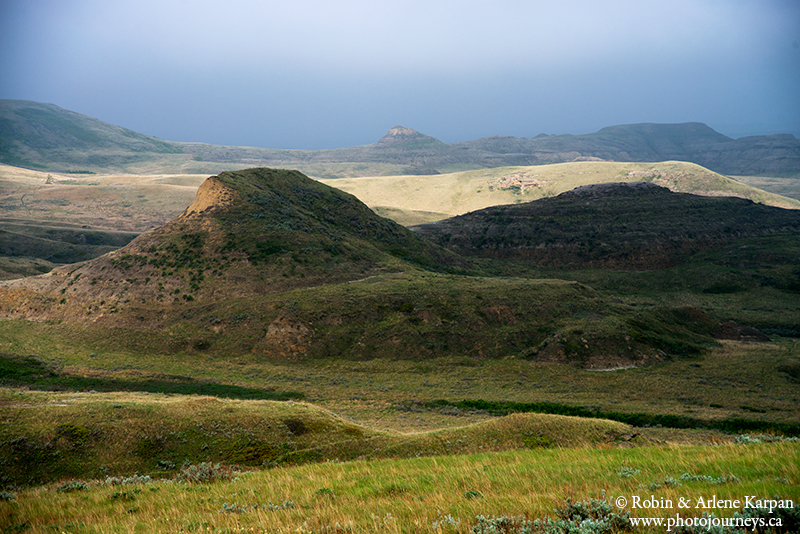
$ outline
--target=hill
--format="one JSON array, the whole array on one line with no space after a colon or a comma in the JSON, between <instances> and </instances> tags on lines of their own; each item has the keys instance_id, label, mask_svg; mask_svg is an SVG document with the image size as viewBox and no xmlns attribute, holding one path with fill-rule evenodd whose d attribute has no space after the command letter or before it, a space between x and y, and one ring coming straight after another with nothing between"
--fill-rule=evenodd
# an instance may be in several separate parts
<instances>
[{"instance_id":1,"label":"hill","mask_svg":"<svg viewBox=\"0 0 800 534\"><path fill-rule=\"evenodd\" d=\"M114 328L114 344L171 352L189 349L212 354L241 353L263 354L271 359L316 358L400 358L421 359L469 354L482 358L527 357L553 334L560 340L542 353L550 358L592 367L659 361L667 356L696 353L712 345L713 321L694 326L679 314L671 319L656 315L642 319L634 327L627 322L636 310L610 301L586 286L565 281L516 278L483 278L465 259L370 211L353 197L292 171L252 169L225 173L204 181L193 204L178 218L133 240L128 246L85 263L61 267L45 275L0 283L0 314L9 318L60 320L98 326L97 336Z\"/></svg>"},{"instance_id":2,"label":"hill","mask_svg":"<svg viewBox=\"0 0 800 534\"><path fill-rule=\"evenodd\" d=\"M417 232L463 255L504 259L518 258L540 265L568 268L658 269L671 266L698 252L714 248L738 238L800 232L800 211L763 206L744 199L719 197L706 197L672 192L653 183L631 182L586 185L553 197L522 204L492 207L431 224L414 227Z\"/></svg>"},{"instance_id":3,"label":"hill","mask_svg":"<svg viewBox=\"0 0 800 534\"><path fill-rule=\"evenodd\" d=\"M151 301L147 308L169 308L175 301L214 301L224 296L228 298L283 292L293 288L307 287L368 277L377 273L404 270L416 265L436 269L456 268L466 264L460 258L432 245L391 221L379 217L352 196L308 178L297 172L266 169L223 173L208 179L200 186L194 202L179 217L152 231L144 233L122 248L86 263L58 268L44 276L9 283L9 288L33 288L43 294L60 295L59 311L45 307L41 313L60 316L83 315L87 307L100 315L119 312L124 303ZM37 314L28 306L21 306L30 313Z\"/></svg>"},{"instance_id":4,"label":"hill","mask_svg":"<svg viewBox=\"0 0 800 534\"><path fill-rule=\"evenodd\" d=\"M162 225L179 215L193 201L199 186L208 175L75 175L34 171L0 164L0 207L4 216L0 218L0 259L0 280L49 272L55 265L89 260L124 245L139 234ZM643 163L574 162L570 163L523 167L503 167L438 175L348 178L322 182L356 196L378 214L406 226L436 221L495 205L512 204L549 197L583 185L595 183L627 181L650 181L675 191L711 196L734 196L785 208L800 208L800 201L768 193L714 173L695 164L680 162ZM394 139L386 142L404 142Z\"/></svg>"},{"instance_id":5,"label":"hill","mask_svg":"<svg viewBox=\"0 0 800 534\"><path fill-rule=\"evenodd\" d=\"M158 156L169 156L183 153L182 148L178 145L145 135L49 104L14 100L0 100L0 162L21 167L46 170L54 168L76 172L100 168L116 168L145 163Z\"/></svg>"},{"instance_id":6,"label":"hill","mask_svg":"<svg viewBox=\"0 0 800 534\"><path fill-rule=\"evenodd\" d=\"M355 195L374 210L407 226L431 222L496 205L513 204L551 197L581 186L599 183L647 181L667 188L673 191L714 197L719 196L737 197L772 206L795 209L800 208L800 202L745 185L692 163L666 161L658 163L579 162L519 167L501 167L429 176L409 176L344 178L326 183Z\"/></svg>"},{"instance_id":7,"label":"hill","mask_svg":"<svg viewBox=\"0 0 800 534\"><path fill-rule=\"evenodd\" d=\"M79 175L40 172L0 164L0 279L16 278L49 271L58 264L86 261L123 246L141 233L161 226L181 213L193 201L199 185L208 175Z\"/></svg>"},{"instance_id":8,"label":"hill","mask_svg":"<svg viewBox=\"0 0 800 534\"><path fill-rule=\"evenodd\" d=\"M733 140L700 123L623 125L605 128L595 133L582 135L541 135L531 138L500 136L450 144L397 125L375 144L328 150L285 150L168 142L140 134L47 104L3 99L0 103L0 163L56 172L171 172L204 173L258 166L290 167L319 178L412 174L423 175L491 167L532 165L587 160L637 161L642 162L673 160L694 162L721 173L739 175L797 176L800 172L800 141L790 135L760 136Z\"/></svg>"}]
</instances>

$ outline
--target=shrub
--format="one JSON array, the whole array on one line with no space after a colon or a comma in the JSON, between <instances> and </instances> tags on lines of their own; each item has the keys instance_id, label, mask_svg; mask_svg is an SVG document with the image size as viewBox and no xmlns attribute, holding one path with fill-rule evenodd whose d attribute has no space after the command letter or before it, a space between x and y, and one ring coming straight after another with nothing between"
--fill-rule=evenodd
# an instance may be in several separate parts
<instances>
[{"instance_id":1,"label":"shrub","mask_svg":"<svg viewBox=\"0 0 800 534\"><path fill-rule=\"evenodd\" d=\"M128 491L118 491L113 493L108 497L112 500L127 501L133 501L136 499L136 495L142 491L137 488L133 489Z\"/></svg>"},{"instance_id":2,"label":"shrub","mask_svg":"<svg viewBox=\"0 0 800 534\"><path fill-rule=\"evenodd\" d=\"M620 469L617 473L617 476L621 478L629 478L642 472L638 469L632 468L628 466L623 463L622 467Z\"/></svg>"},{"instance_id":3,"label":"shrub","mask_svg":"<svg viewBox=\"0 0 800 534\"><path fill-rule=\"evenodd\" d=\"M64 438L72 442L78 443L82 443L86 441L89 435L89 430L85 427L78 425L67 423L56 426L56 438Z\"/></svg>"},{"instance_id":4,"label":"shrub","mask_svg":"<svg viewBox=\"0 0 800 534\"><path fill-rule=\"evenodd\" d=\"M142 475L134 474L133 476L127 477L113 477L109 476L105 478L104 485L118 485L141 484L149 484L153 481L149 475Z\"/></svg>"},{"instance_id":5,"label":"shrub","mask_svg":"<svg viewBox=\"0 0 800 534\"><path fill-rule=\"evenodd\" d=\"M719 485L731 483L737 483L741 481L738 478L732 475L727 476L723 475L716 478L706 475L690 475L689 473L685 473L679 478L684 481L698 482L706 482L713 485Z\"/></svg>"},{"instance_id":6,"label":"shrub","mask_svg":"<svg viewBox=\"0 0 800 534\"><path fill-rule=\"evenodd\" d=\"M798 441L798 437L787 437L776 434L768 434L758 433L756 434L742 434L737 437L734 442L737 444L764 443L770 443L786 441Z\"/></svg>"},{"instance_id":7,"label":"shrub","mask_svg":"<svg viewBox=\"0 0 800 534\"><path fill-rule=\"evenodd\" d=\"M267 504L255 504L251 506L245 505L238 505L238 503L228 504L230 503L223 503L223 507L219 511L219 513L245 513L258 510L276 511L292 509L296 507L295 503L291 501L284 501L279 504L273 504L271 501Z\"/></svg>"},{"instance_id":8,"label":"shrub","mask_svg":"<svg viewBox=\"0 0 800 534\"><path fill-rule=\"evenodd\" d=\"M534 449L537 448L549 448L553 446L552 440L547 437L543 436L527 436L522 439L523 444L528 448Z\"/></svg>"},{"instance_id":9,"label":"shrub","mask_svg":"<svg viewBox=\"0 0 800 534\"><path fill-rule=\"evenodd\" d=\"M477 516L478 523L472 527L473 534L601 534L634 530L630 520L629 512L614 512L612 504L604 498L598 500L593 498L588 501L579 501L574 503L568 498L564 507L556 510L557 519L547 517L543 519L530 520L520 517L509 517L487 518L483 516Z\"/></svg>"},{"instance_id":10,"label":"shrub","mask_svg":"<svg viewBox=\"0 0 800 534\"><path fill-rule=\"evenodd\" d=\"M82 491L87 489L87 484L82 481L69 481L62 484L56 488L56 491L65 493L77 491Z\"/></svg>"},{"instance_id":11,"label":"shrub","mask_svg":"<svg viewBox=\"0 0 800 534\"><path fill-rule=\"evenodd\" d=\"M197 464L185 465L181 470L177 478L180 480L188 482L206 482L218 480L227 480L231 478L233 473L231 469L218 463L214 464L210 462Z\"/></svg>"},{"instance_id":12,"label":"shrub","mask_svg":"<svg viewBox=\"0 0 800 534\"><path fill-rule=\"evenodd\" d=\"M316 490L315 494L320 496L324 496L333 497L334 493L335 492L331 489L326 487L323 487Z\"/></svg>"},{"instance_id":13,"label":"shrub","mask_svg":"<svg viewBox=\"0 0 800 534\"><path fill-rule=\"evenodd\" d=\"M157 468L162 470L167 471L175 469L175 465L174 462L167 460L159 460L157 463Z\"/></svg>"}]
</instances>

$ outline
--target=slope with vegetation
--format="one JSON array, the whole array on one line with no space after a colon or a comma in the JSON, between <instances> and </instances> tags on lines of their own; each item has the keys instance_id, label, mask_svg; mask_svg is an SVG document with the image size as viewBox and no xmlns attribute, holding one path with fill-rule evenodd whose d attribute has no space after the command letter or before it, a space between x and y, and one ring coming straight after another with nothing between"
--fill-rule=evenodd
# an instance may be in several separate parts
<instances>
[{"instance_id":1,"label":"slope with vegetation","mask_svg":"<svg viewBox=\"0 0 800 534\"><path fill-rule=\"evenodd\" d=\"M502 258L521 258L539 265L579 268L657 269L675 265L686 256L717 247L734 238L758 237L779 233L799 234L800 230L800 210L788 210L756 204L748 200L723 197L704 197L674 192L649 182L629 182L583 186L555 197L517 205L495 206L431 224L414 227L416 231L463 255Z\"/></svg>"},{"instance_id":2,"label":"slope with vegetation","mask_svg":"<svg viewBox=\"0 0 800 534\"><path fill-rule=\"evenodd\" d=\"M107 255L83 264L62 267L38 279L9 282L9 291L16 292L19 312L34 317L40 311L46 316L74 317L94 313L92 319L127 308L140 308L150 315L158 310L169 310L175 302L207 301L286 291L292 288L313 286L367 277L378 273L402 270L411 264L440 269L456 269L466 262L453 254L431 245L402 227L379 217L351 196L307 178L296 172L256 169L210 177L201 187L194 203L180 216L162 227L142 235L126 246ZM28 292L29 285L49 296L40 298ZM47 306L46 299L54 299L55 306Z\"/></svg>"},{"instance_id":3,"label":"slope with vegetation","mask_svg":"<svg viewBox=\"0 0 800 534\"><path fill-rule=\"evenodd\" d=\"M749 517L782 518L785 527L777 532L793 532L798 522L798 443L744 443L699 447L644 447L629 449L548 447L536 423L529 426L518 417L516 422L500 420L480 430L467 428L437 436L410 437L410 442L437 442L442 449L465 438L489 445L489 450L478 454L401 459L335 462L275 469L264 472L244 472L207 461L173 468L167 459L149 475L124 476L104 475L97 480L65 479L44 486L1 493L0 518L10 531L44 532L82 530L124 533L140 528L153 533L208 530L329 533L381 532L513 534L531 532L536 517L543 520L536 532L648 532L630 523L629 517L702 517L704 510L679 508L680 497L692 499L744 500L743 494L759 500L783 499L793 501L780 510L748 510ZM174 432L178 439L206 435L213 444L228 428L210 421L194 433L189 430ZM615 496L674 503L651 509L616 506ZM529 430L529 437L522 433L518 450L506 451L492 440L520 429ZM97 410L120 417L133 409L123 398L118 408L99 405ZM202 416L211 415L212 401L195 399ZM269 422L277 434L288 433L289 425L279 420ZM715 518L743 512L742 508L714 510ZM88 449L103 436L95 435L75 447ZM561 432L592 430L561 423ZM319 434L319 426L292 438L302 441L307 434ZM144 406L165 405L170 401L146 400ZM595 430L601 437L607 429L600 425ZM238 415L244 415L238 406L231 406ZM387 442L379 441L374 448L379 450ZM319 423L337 423L323 418Z\"/></svg>"},{"instance_id":4,"label":"slope with vegetation","mask_svg":"<svg viewBox=\"0 0 800 534\"><path fill-rule=\"evenodd\" d=\"M302 402L244 401L198 396L169 396L132 393L84 394L51 394L0 389L0 405L16 425L2 429L0 440L3 444L0 462L4 465L3 484L35 485L67 478L100 479L110 476L124 476L134 472L155 477L177 474L182 465L210 462L249 468L293 465L330 460L343 461L361 458L399 458L423 455L458 454L536 448L648 443L648 439L638 435L629 425L610 421L553 415L517 414L465 426L413 435L371 429L348 421L324 409Z\"/></svg>"},{"instance_id":5,"label":"slope with vegetation","mask_svg":"<svg viewBox=\"0 0 800 534\"><path fill-rule=\"evenodd\" d=\"M190 175L172 176L91 175L81 176L33 171L0 164L0 279L15 278L47 272L57 265L89 260L125 245L140 233L162 225L182 212L193 200L198 185L204 178Z\"/></svg>"},{"instance_id":6,"label":"slope with vegetation","mask_svg":"<svg viewBox=\"0 0 800 534\"><path fill-rule=\"evenodd\" d=\"M164 224L181 213L194 198L198 187L207 175L98 175L80 176L32 171L0 164L0 204L6 216L0 220L0 255L10 259L0 262L0 278L11 278L38 274L59 264L86 261L125 244L138 234ZM764 204L791 208L800 206L800 202L748 187L693 164L670 162L654 164L594 162L581 162L529 167L506 167L432 176L406 176L345 179L323 182L355 195L377 213L406 226L434 221L495 205L518 203L548 197L587 184L614 181L650 181L675 191L712 196L736 196Z\"/></svg>"}]
</instances>

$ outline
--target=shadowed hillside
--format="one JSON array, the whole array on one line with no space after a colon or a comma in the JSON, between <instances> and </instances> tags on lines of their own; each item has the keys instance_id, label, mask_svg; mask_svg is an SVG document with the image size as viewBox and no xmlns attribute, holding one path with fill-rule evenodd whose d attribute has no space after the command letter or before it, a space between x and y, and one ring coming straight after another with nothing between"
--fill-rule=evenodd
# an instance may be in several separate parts
<instances>
[{"instance_id":1,"label":"shadowed hillside","mask_svg":"<svg viewBox=\"0 0 800 534\"><path fill-rule=\"evenodd\" d=\"M157 156L179 154L183 151L179 145L142 134L48 104L14 100L1 100L0 105L0 161L6 164L42 170L53 169L79 171L100 168L115 168L144 162Z\"/></svg>"},{"instance_id":2,"label":"shadowed hillside","mask_svg":"<svg viewBox=\"0 0 800 534\"><path fill-rule=\"evenodd\" d=\"M697 196L673 192L651 183L631 182L583 186L555 197L517 205L496 206L431 224L414 227L417 232L461 254L502 259L523 259L539 265L569 268L657 269L677 264L685 257L739 238L800 231L800 212L760 205L746 199Z\"/></svg>"}]
</instances>

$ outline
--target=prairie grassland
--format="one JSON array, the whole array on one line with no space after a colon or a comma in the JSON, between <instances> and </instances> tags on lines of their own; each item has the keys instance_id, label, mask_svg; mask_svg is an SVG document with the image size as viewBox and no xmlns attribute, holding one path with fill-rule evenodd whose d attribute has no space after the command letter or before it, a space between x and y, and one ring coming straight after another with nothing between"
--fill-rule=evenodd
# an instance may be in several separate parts
<instances>
[{"instance_id":1,"label":"prairie grassland","mask_svg":"<svg viewBox=\"0 0 800 534\"><path fill-rule=\"evenodd\" d=\"M294 320L330 319L327 332L336 340L339 325L362 313L374 340L388 332L432 332L428 317L446 310L454 328L492 304L521 299L520 288L536 285L535 297L567 308L564 321L539 324L543 336L560 329L579 337L595 327L607 332L629 325L611 311L625 306L629 315L658 326L661 308L687 306L714 313L715 318L788 329L796 328L797 294L783 285L796 267L788 260L751 270L717 265L711 260L657 273L581 272L570 278L579 282L454 277L414 272L375 276L357 283L288 292L279 296L228 301L207 308L201 303L175 305L176 321L161 331L60 322L0 321L0 434L3 486L42 484L0 498L0 526L10 532L469 532L477 514L543 516L569 498L578 499L607 495L736 498L781 495L800 501L800 459L797 443L733 446L722 432L633 428L611 421L527 414L499 417L434 401L549 402L616 412L676 415L708 420L735 419L798 424L800 349L797 339L776 334L772 343L722 342L692 356L674 356L645 367L595 371L526 358L525 347L505 358L485 358L476 352L428 358L370 358L360 354L291 360L275 358L269 351L238 350L263 340L278 312ZM99 221L106 208L141 225L166 209L143 207L172 191L193 192L195 177L159 176L137 193L137 178L53 177L62 183L46 184L46 177L25 175L22 190L6 195L27 216L73 217L75 225ZM160 481L113 486L96 482L108 475L174 478L184 463L212 461L263 470L242 473L230 481L194 484ZM568 188L596 181L601 167L611 172L607 179L679 180L691 175L683 166L666 176L641 163L620 167L548 166L563 175ZM477 172L484 186L493 179L491 193L522 201L533 189L548 195L545 185L517 186L515 180L540 180L519 169ZM438 199L441 206L416 206L436 213L472 202L484 193L451 184L456 196ZM438 177L413 177L430 183L407 183L396 198L437 197ZM683 474L736 477L723 485L694 481L672 484ZM706 194L717 194L728 182L701 169ZM706 447L615 447L661 443L713 443ZM508 264L497 268L518 277L541 271ZM508 324L485 346L497 348L513 328ZM267 402L266 398L304 398L306 402ZM80 196L94 187L103 194L95 199ZM85 202L80 210L69 211L69 203ZM142 315L159 313L141 303ZM228 399L201 396L205 391ZM675 514L674 506L657 513Z\"/></svg>"},{"instance_id":2,"label":"prairie grassland","mask_svg":"<svg viewBox=\"0 0 800 534\"><path fill-rule=\"evenodd\" d=\"M93 482L67 481L17 492L13 500L0 501L0 520L8 531L99 533L146 532L348 533L369 532L410 533L469 533L477 515L544 517L569 500L625 497L634 517L700 517L704 511L713 511L717 517L730 515L736 510L705 510L696 508L698 498L743 500L747 496L800 500L800 444L782 443L696 447L649 447L629 449L544 449L395 460L339 462L281 468L239 474L229 481L190 483L162 480L131 479L128 484L115 485ZM631 509L634 497L659 500L665 507ZM680 497L691 501L691 509L679 508Z\"/></svg>"},{"instance_id":3,"label":"prairie grassland","mask_svg":"<svg viewBox=\"0 0 800 534\"><path fill-rule=\"evenodd\" d=\"M523 167L506 167L465 171L431 176L385 176L323 180L327 184L353 194L377 212L406 226L430 222L495 205L533 201L543 197L556 195L582 185L615 181L651 181L675 191L699 194L738 196L771 205L788 208L800 208L800 202L792 199L793 184L779 179L738 177L736 182L694 164L679 162L644 163L574 162L569 163ZM213 172L188 174L130 174L98 175L45 173L0 164L0 201L6 211L5 217L48 222L69 223L122 230L143 231L169 220L191 204L198 186ZM781 188L770 193L751 187L766 186L778 182ZM325 176L310 169L299 169L313 177ZM774 193L788 192L784 198Z\"/></svg>"},{"instance_id":4,"label":"prairie grassland","mask_svg":"<svg viewBox=\"0 0 800 534\"><path fill-rule=\"evenodd\" d=\"M3 219L23 221L29 224L48 225L77 225L91 228L122 231L143 232L170 220L182 212L194 199L197 188L207 175L78 175L38 172L0 164L0 203L3 207Z\"/></svg>"},{"instance_id":5,"label":"prairie grassland","mask_svg":"<svg viewBox=\"0 0 800 534\"><path fill-rule=\"evenodd\" d=\"M192 175L79 175L38 172L0 164L0 253L10 256L0 258L0 279L10 279L37 275L50 270L59 264L86 260L123 246L137 234L161 225L178 215L193 201L198 185L207 177Z\"/></svg>"}]
</instances>

